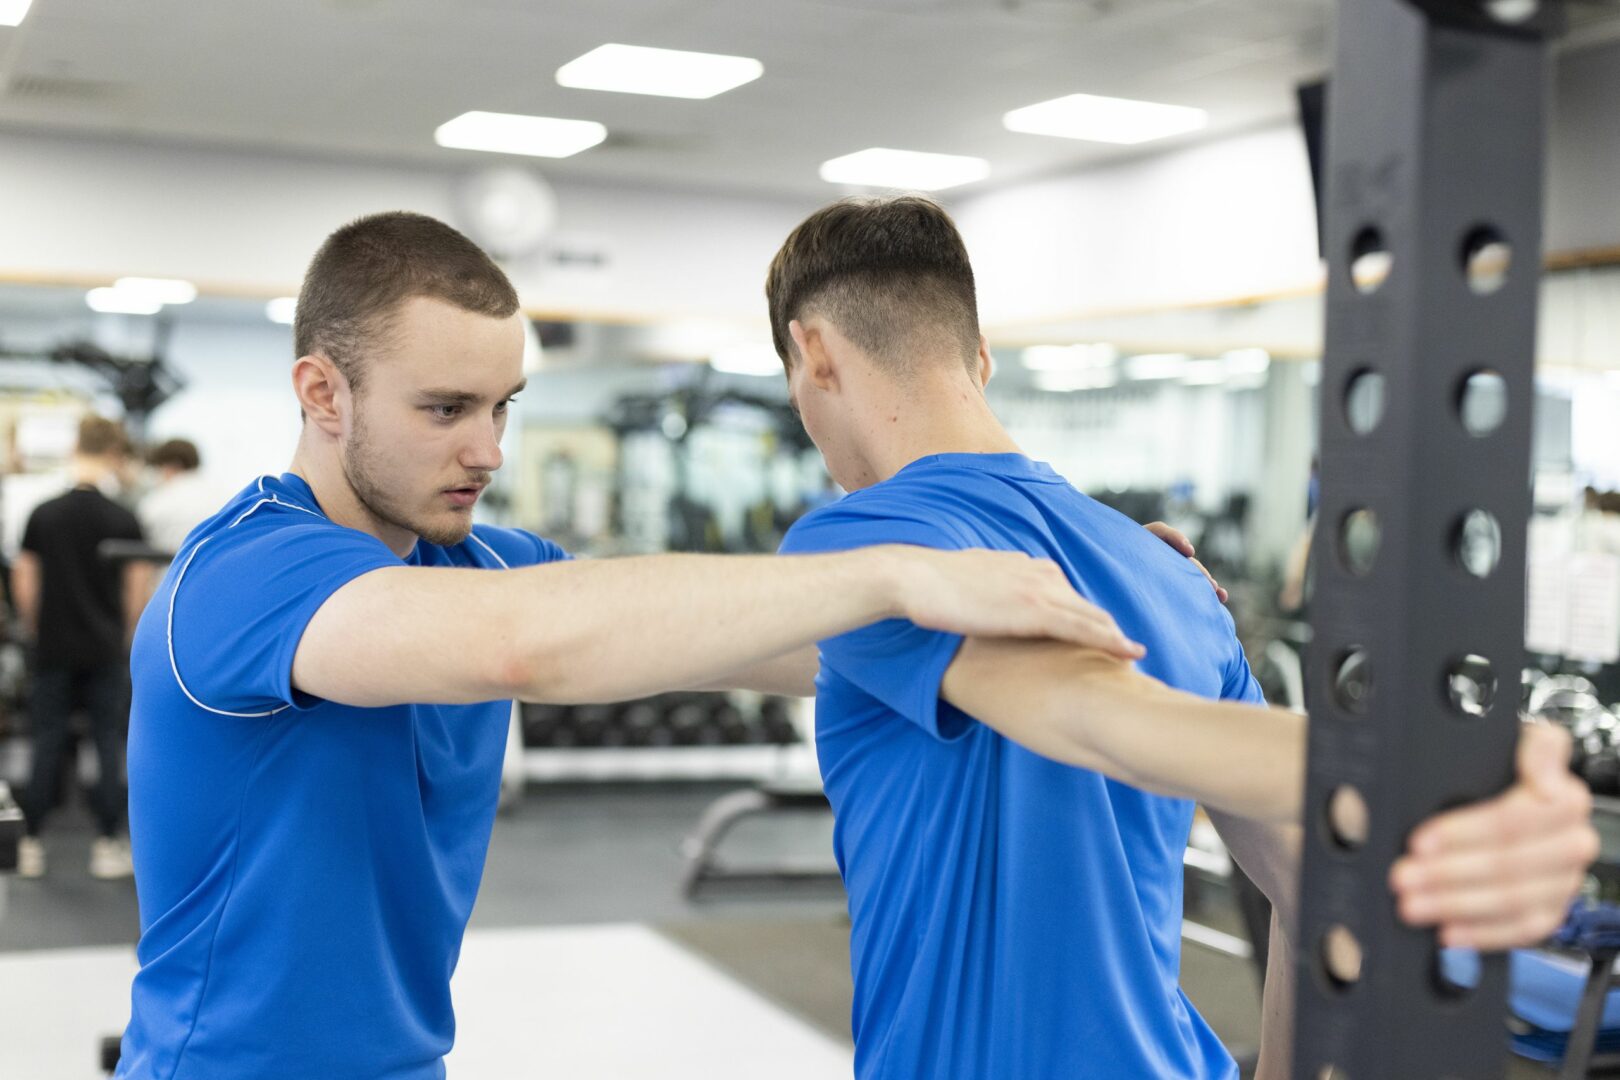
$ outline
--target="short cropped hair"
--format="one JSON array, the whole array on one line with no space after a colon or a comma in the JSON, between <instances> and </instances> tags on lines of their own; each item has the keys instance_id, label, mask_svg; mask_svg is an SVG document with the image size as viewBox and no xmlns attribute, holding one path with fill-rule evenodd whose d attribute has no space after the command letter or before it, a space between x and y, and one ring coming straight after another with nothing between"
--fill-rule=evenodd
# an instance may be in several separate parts
<instances>
[{"instance_id":1,"label":"short cropped hair","mask_svg":"<svg viewBox=\"0 0 1620 1080\"><path fill-rule=\"evenodd\" d=\"M363 362L370 346L389 332L391 321L404 301L419 297L438 299L472 313L506 319L519 309L518 295L505 274L486 253L456 229L426 215L400 211L367 215L331 233L316 253L306 273L294 313L294 343L297 356L320 353L333 362L357 393L362 382Z\"/></svg>"},{"instance_id":2,"label":"short cropped hair","mask_svg":"<svg viewBox=\"0 0 1620 1080\"><path fill-rule=\"evenodd\" d=\"M788 324L811 313L821 314L867 354L896 373L908 372L919 355L958 356L969 370L975 370L980 337L974 276L965 246L953 221L937 203L920 196L850 197L821 208L794 229L775 256L767 274L766 292L775 348L786 366L796 354Z\"/></svg>"},{"instance_id":3,"label":"short cropped hair","mask_svg":"<svg viewBox=\"0 0 1620 1080\"><path fill-rule=\"evenodd\" d=\"M183 471L193 471L200 467L200 454L195 444L189 440L177 438L168 440L151 449L147 455L147 463L155 468L173 467Z\"/></svg>"},{"instance_id":4,"label":"short cropped hair","mask_svg":"<svg viewBox=\"0 0 1620 1080\"><path fill-rule=\"evenodd\" d=\"M100 416L90 415L81 420L78 428L76 449L78 454L89 457L124 456L130 452L130 441L122 426L117 422Z\"/></svg>"}]
</instances>

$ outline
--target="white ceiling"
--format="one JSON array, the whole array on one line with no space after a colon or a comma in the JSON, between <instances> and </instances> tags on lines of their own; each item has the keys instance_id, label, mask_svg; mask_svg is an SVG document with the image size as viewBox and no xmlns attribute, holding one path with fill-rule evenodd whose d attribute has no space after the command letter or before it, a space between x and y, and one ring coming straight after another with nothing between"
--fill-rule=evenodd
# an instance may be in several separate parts
<instances>
[{"instance_id":1,"label":"white ceiling","mask_svg":"<svg viewBox=\"0 0 1620 1080\"><path fill-rule=\"evenodd\" d=\"M533 162L552 176L817 196L828 192L816 169L827 158L876 145L983 156L992 162L991 184L1091 163L1130 151L1004 131L999 120L1004 111L1076 91L1138 97L1207 108L1216 134L1291 114L1291 86L1325 68L1329 0L440 0L37 0L22 28L0 31L0 124L9 128L133 136L202 144L435 163L488 162L488 156L436 147L434 127L470 108L603 121L610 141L569 160ZM607 41L754 56L766 65L764 78L708 101L685 101L561 88L553 80L559 65Z\"/></svg>"},{"instance_id":2,"label":"white ceiling","mask_svg":"<svg viewBox=\"0 0 1620 1080\"><path fill-rule=\"evenodd\" d=\"M1144 151L1006 132L999 122L1004 111L1076 91L1205 107L1213 121L1204 138L1292 115L1294 84L1324 71L1332 0L452 0L37 0L22 28L0 31L0 127L86 133L321 155L444 164L490 162L490 156L435 147L434 127L470 108L599 120L612 132L608 142L568 160L534 162L554 177L818 196L828 193L816 169L827 158L876 145L983 156L993 163L989 186ZM754 56L766 65L764 78L709 101L685 101L561 88L553 80L559 65L607 41Z\"/></svg>"}]
</instances>

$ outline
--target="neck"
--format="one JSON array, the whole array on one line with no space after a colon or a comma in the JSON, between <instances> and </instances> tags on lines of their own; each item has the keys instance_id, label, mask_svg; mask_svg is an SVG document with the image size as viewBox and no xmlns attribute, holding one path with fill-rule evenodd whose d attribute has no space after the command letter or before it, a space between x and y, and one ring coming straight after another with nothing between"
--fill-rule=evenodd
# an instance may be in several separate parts
<instances>
[{"instance_id":1,"label":"neck","mask_svg":"<svg viewBox=\"0 0 1620 1080\"><path fill-rule=\"evenodd\" d=\"M371 512L355 491L343 469L336 442L306 422L289 471L309 484L321 510L332 522L375 536L401 558L408 556L419 538L408 530L384 521Z\"/></svg>"},{"instance_id":2,"label":"neck","mask_svg":"<svg viewBox=\"0 0 1620 1080\"><path fill-rule=\"evenodd\" d=\"M77 486L87 486L98 487L113 469L106 461L98 458L76 457L73 462L72 470L73 484Z\"/></svg>"},{"instance_id":3,"label":"neck","mask_svg":"<svg viewBox=\"0 0 1620 1080\"><path fill-rule=\"evenodd\" d=\"M878 408L870 413L865 427L865 459L875 482L884 481L919 458L941 453L1019 453L1020 449L986 403L981 386L963 370L946 367L937 375L917 378L904 385L890 384L889 392L874 399Z\"/></svg>"}]
</instances>

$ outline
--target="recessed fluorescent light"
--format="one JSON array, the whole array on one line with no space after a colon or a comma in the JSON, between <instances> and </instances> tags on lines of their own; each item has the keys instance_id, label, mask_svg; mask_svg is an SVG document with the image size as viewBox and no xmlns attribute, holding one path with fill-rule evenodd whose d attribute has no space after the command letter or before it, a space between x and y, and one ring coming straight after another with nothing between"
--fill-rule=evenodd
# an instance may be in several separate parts
<instances>
[{"instance_id":1,"label":"recessed fluorescent light","mask_svg":"<svg viewBox=\"0 0 1620 1080\"><path fill-rule=\"evenodd\" d=\"M982 158L881 148L871 148L823 162L820 168L820 177L829 183L928 191L936 191L983 179L990 173L989 163Z\"/></svg>"},{"instance_id":2,"label":"recessed fluorescent light","mask_svg":"<svg viewBox=\"0 0 1620 1080\"><path fill-rule=\"evenodd\" d=\"M1037 389L1046 392L1069 392L1081 390L1108 389L1116 385L1119 378L1111 368L1075 371L1057 372L1052 371L1035 373L1032 380Z\"/></svg>"},{"instance_id":3,"label":"recessed fluorescent light","mask_svg":"<svg viewBox=\"0 0 1620 1080\"><path fill-rule=\"evenodd\" d=\"M1129 377L1134 380L1149 380L1182 378L1186 373L1191 358L1185 354L1144 354L1129 358L1125 363L1126 371Z\"/></svg>"},{"instance_id":4,"label":"recessed fluorescent light","mask_svg":"<svg viewBox=\"0 0 1620 1080\"><path fill-rule=\"evenodd\" d=\"M114 314L155 315L164 307L162 301L148 296L124 292L114 287L101 287L89 291L86 296L87 305L96 312Z\"/></svg>"},{"instance_id":5,"label":"recessed fluorescent light","mask_svg":"<svg viewBox=\"0 0 1620 1080\"><path fill-rule=\"evenodd\" d=\"M602 124L590 121L476 111L469 111L439 126L435 133L435 141L442 147L554 158L568 157L598 144L606 138L607 130Z\"/></svg>"},{"instance_id":6,"label":"recessed fluorescent light","mask_svg":"<svg viewBox=\"0 0 1620 1080\"><path fill-rule=\"evenodd\" d=\"M274 323L285 325L292 325L295 319L296 303L296 297L279 297L268 302L265 309L267 318Z\"/></svg>"},{"instance_id":7,"label":"recessed fluorescent light","mask_svg":"<svg viewBox=\"0 0 1620 1080\"><path fill-rule=\"evenodd\" d=\"M1003 116L1004 127L1012 131L1123 145L1133 145L1201 129L1208 124L1207 112L1197 108L1083 94L1074 94L1010 111Z\"/></svg>"},{"instance_id":8,"label":"recessed fluorescent light","mask_svg":"<svg viewBox=\"0 0 1620 1080\"><path fill-rule=\"evenodd\" d=\"M764 69L760 61L752 58L607 43L562 66L555 74L558 84L566 87L691 99L707 99L759 78Z\"/></svg>"},{"instance_id":9,"label":"recessed fluorescent light","mask_svg":"<svg viewBox=\"0 0 1620 1080\"><path fill-rule=\"evenodd\" d=\"M783 365L773 346L767 343L739 343L715 349L709 360L709 365L714 371L730 374L754 376L778 376L783 374Z\"/></svg>"},{"instance_id":10,"label":"recessed fluorescent light","mask_svg":"<svg viewBox=\"0 0 1620 1080\"><path fill-rule=\"evenodd\" d=\"M197 298L197 288L186 280L133 277L124 277L116 280L113 288L122 293L136 297L152 299L163 305L188 304Z\"/></svg>"},{"instance_id":11,"label":"recessed fluorescent light","mask_svg":"<svg viewBox=\"0 0 1620 1080\"><path fill-rule=\"evenodd\" d=\"M20 25L30 9L32 0L0 0L0 26L13 27Z\"/></svg>"},{"instance_id":12,"label":"recessed fluorescent light","mask_svg":"<svg viewBox=\"0 0 1620 1080\"><path fill-rule=\"evenodd\" d=\"M1113 345L1103 344L1081 344L1066 346L1042 345L1026 347L1021 354L1021 363L1029 371L1064 372L1112 367L1117 358L1117 351Z\"/></svg>"},{"instance_id":13,"label":"recessed fluorescent light","mask_svg":"<svg viewBox=\"0 0 1620 1080\"><path fill-rule=\"evenodd\" d=\"M1226 352L1223 357L1226 372L1231 375L1260 375L1266 373L1272 360L1266 350L1258 348L1246 348Z\"/></svg>"},{"instance_id":14,"label":"recessed fluorescent light","mask_svg":"<svg viewBox=\"0 0 1620 1080\"><path fill-rule=\"evenodd\" d=\"M1218 385L1225 382L1227 375L1226 365L1220 359L1191 360L1187 365L1182 380L1185 385L1194 386L1207 386Z\"/></svg>"}]
</instances>

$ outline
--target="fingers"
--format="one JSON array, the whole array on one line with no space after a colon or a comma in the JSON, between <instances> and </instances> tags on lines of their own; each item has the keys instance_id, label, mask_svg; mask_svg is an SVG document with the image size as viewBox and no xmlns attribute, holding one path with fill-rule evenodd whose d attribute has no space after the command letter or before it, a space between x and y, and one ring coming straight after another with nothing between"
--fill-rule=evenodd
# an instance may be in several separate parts
<instances>
[{"instance_id":1,"label":"fingers","mask_svg":"<svg viewBox=\"0 0 1620 1080\"><path fill-rule=\"evenodd\" d=\"M1569 741L1564 732L1541 726L1523 730L1517 754L1518 780L1503 795L1432 818L1413 833L1407 854L1392 867L1389 879L1401 917L1412 925L1438 925L1444 945L1490 950L1535 944L1557 928L1584 880L1585 870L1598 855L1599 839L1590 822L1590 791L1568 771Z\"/></svg>"},{"instance_id":2,"label":"fingers","mask_svg":"<svg viewBox=\"0 0 1620 1080\"><path fill-rule=\"evenodd\" d=\"M1569 770L1572 739L1566 730L1551 724L1533 724L1522 727L1517 752L1519 778L1533 791L1546 797L1555 797L1573 787L1589 792L1586 786L1574 780Z\"/></svg>"},{"instance_id":3,"label":"fingers","mask_svg":"<svg viewBox=\"0 0 1620 1080\"><path fill-rule=\"evenodd\" d=\"M1228 592L1220 585L1207 568L1198 559L1191 559L1192 563L1200 570L1215 590L1219 600L1224 604L1229 598Z\"/></svg>"},{"instance_id":4,"label":"fingers","mask_svg":"<svg viewBox=\"0 0 1620 1080\"><path fill-rule=\"evenodd\" d=\"M1195 553L1194 547L1185 534L1163 522L1154 522L1144 526L1147 530L1185 557L1192 557Z\"/></svg>"}]
</instances>

